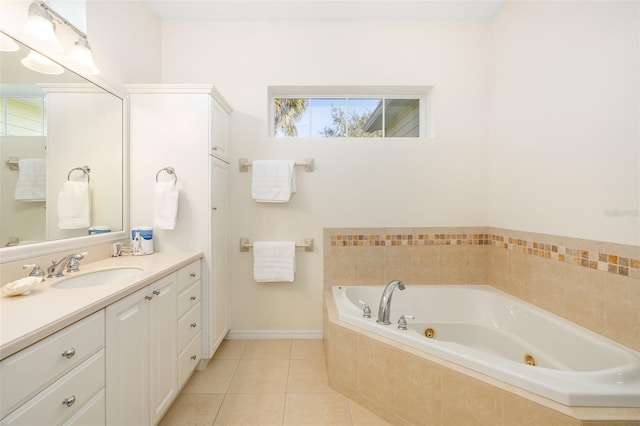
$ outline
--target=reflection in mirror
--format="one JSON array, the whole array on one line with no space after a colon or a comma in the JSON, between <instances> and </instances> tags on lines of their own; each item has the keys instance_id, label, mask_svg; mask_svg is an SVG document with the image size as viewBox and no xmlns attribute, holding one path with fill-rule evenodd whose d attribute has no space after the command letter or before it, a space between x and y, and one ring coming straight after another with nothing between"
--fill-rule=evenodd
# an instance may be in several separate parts
<instances>
[{"instance_id":1,"label":"reflection in mirror","mask_svg":"<svg viewBox=\"0 0 640 426\"><path fill-rule=\"evenodd\" d=\"M96 233L123 231L123 99L64 68L61 74L53 75L32 71L20 63L32 50L0 32L0 38L14 41L19 50L5 49L5 41L0 44L0 247L5 247L86 236Z\"/></svg>"}]
</instances>

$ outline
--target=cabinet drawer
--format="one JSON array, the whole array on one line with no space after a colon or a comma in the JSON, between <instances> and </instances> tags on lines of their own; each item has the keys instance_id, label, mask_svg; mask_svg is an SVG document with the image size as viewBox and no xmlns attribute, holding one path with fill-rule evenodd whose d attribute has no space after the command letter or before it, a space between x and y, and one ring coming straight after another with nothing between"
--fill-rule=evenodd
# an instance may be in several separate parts
<instances>
[{"instance_id":1,"label":"cabinet drawer","mask_svg":"<svg viewBox=\"0 0 640 426\"><path fill-rule=\"evenodd\" d=\"M86 405L79 409L77 413L64 424L64 426L69 426L76 425L80 426L85 425L98 426L105 425L106 421L105 414L106 410L105 395L105 391L103 388L99 393L90 400Z\"/></svg>"},{"instance_id":2,"label":"cabinet drawer","mask_svg":"<svg viewBox=\"0 0 640 426\"><path fill-rule=\"evenodd\" d=\"M17 408L21 404L58 379L104 346L104 311L100 311L1 361L0 366L0 418Z\"/></svg>"},{"instance_id":3,"label":"cabinet drawer","mask_svg":"<svg viewBox=\"0 0 640 426\"><path fill-rule=\"evenodd\" d=\"M69 418L90 401L105 385L105 367L104 348L86 361L22 406L6 418L2 420L2 424L30 425L58 424ZM70 401L65 404L66 399Z\"/></svg>"},{"instance_id":4,"label":"cabinet drawer","mask_svg":"<svg viewBox=\"0 0 640 426\"><path fill-rule=\"evenodd\" d=\"M198 260L182 268L178 272L178 292L181 292L187 288L192 284L201 279L201 262L202 261Z\"/></svg>"},{"instance_id":5,"label":"cabinet drawer","mask_svg":"<svg viewBox=\"0 0 640 426\"><path fill-rule=\"evenodd\" d=\"M192 285L186 290L179 294L178 299L178 317L180 317L184 314L190 309L194 306L201 301L201 280Z\"/></svg>"},{"instance_id":6,"label":"cabinet drawer","mask_svg":"<svg viewBox=\"0 0 640 426\"><path fill-rule=\"evenodd\" d=\"M185 346L201 329L201 304L199 303L195 306L182 317L178 320L178 351L181 351Z\"/></svg>"},{"instance_id":7,"label":"cabinet drawer","mask_svg":"<svg viewBox=\"0 0 640 426\"><path fill-rule=\"evenodd\" d=\"M200 360L201 358L201 334L199 331L196 336L190 341L185 349L179 354L178 361L178 388L181 388L188 379Z\"/></svg>"}]
</instances>

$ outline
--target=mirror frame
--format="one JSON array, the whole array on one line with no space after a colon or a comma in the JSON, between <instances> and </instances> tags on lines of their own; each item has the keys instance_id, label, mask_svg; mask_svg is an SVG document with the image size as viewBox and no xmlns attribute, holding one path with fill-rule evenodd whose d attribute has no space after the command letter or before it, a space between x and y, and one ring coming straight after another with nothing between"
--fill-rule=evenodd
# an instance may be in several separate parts
<instances>
[{"instance_id":1,"label":"mirror frame","mask_svg":"<svg viewBox=\"0 0 640 426\"><path fill-rule=\"evenodd\" d=\"M76 74L91 83L122 100L122 145L122 163L123 167L122 192L122 230L108 233L69 238L8 247L0 247L0 264L18 260L41 256L93 245L105 244L129 238L129 176L129 98L124 89L117 89L98 78L80 73L73 70L39 50L34 48L19 38L1 28L1 32L18 41L26 47L39 53L62 66L67 71Z\"/></svg>"}]
</instances>

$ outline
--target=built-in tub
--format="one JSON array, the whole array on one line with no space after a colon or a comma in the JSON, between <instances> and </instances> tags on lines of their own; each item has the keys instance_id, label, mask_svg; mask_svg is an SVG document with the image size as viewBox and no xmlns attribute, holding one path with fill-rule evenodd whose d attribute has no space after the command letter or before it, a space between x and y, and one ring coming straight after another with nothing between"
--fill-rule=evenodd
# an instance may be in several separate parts
<instances>
[{"instance_id":1,"label":"built-in tub","mask_svg":"<svg viewBox=\"0 0 640 426\"><path fill-rule=\"evenodd\" d=\"M391 325L381 325L376 323L379 302L384 286L334 286L332 291L340 320L385 337L490 376L568 406L640 407L640 354L619 344L546 311L489 286L477 285L407 285L405 291L395 290L391 305ZM396 323L401 315L415 316L407 320L407 331L399 330ZM361 300L371 306L372 318L364 318ZM436 334L431 338L424 336L427 329L432 329L426 334Z\"/></svg>"}]
</instances>

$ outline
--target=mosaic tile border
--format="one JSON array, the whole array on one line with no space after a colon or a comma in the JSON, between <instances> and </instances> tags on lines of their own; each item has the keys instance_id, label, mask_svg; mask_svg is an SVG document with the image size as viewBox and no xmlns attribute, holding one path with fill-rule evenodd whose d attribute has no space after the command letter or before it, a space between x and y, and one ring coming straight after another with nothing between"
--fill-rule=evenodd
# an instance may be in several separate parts
<instances>
[{"instance_id":1,"label":"mosaic tile border","mask_svg":"<svg viewBox=\"0 0 640 426\"><path fill-rule=\"evenodd\" d=\"M334 247L360 247L425 246L451 245L460 246L480 245L500 248L565 263L633 278L640 278L640 259L621 256L614 253L604 253L592 250L568 247L557 244L552 244L494 234L478 233L469 234L465 233L459 234L436 233L425 234L341 234L331 235L330 245Z\"/></svg>"}]
</instances>

